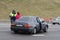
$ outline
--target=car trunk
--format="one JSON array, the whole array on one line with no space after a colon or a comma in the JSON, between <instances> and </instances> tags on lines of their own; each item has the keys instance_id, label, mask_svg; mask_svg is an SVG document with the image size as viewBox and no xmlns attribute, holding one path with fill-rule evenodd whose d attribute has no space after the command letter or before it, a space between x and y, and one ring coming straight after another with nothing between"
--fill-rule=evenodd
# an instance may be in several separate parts
<instances>
[{"instance_id":1,"label":"car trunk","mask_svg":"<svg viewBox=\"0 0 60 40\"><path fill-rule=\"evenodd\" d=\"M17 25L15 26L22 29L25 28L24 25L29 23L25 22L21 22L19 21L14 23Z\"/></svg>"}]
</instances>

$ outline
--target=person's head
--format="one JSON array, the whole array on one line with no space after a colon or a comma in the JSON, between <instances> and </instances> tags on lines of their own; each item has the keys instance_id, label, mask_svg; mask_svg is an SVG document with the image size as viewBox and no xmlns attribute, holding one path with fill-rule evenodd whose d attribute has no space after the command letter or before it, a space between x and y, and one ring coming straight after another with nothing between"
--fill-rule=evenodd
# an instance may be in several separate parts
<instances>
[{"instance_id":1,"label":"person's head","mask_svg":"<svg viewBox=\"0 0 60 40\"><path fill-rule=\"evenodd\" d=\"M12 10L12 13L15 14L16 14L16 10Z\"/></svg>"},{"instance_id":2,"label":"person's head","mask_svg":"<svg viewBox=\"0 0 60 40\"><path fill-rule=\"evenodd\" d=\"M21 13L17 12L18 15L21 15L19 14Z\"/></svg>"}]
</instances>

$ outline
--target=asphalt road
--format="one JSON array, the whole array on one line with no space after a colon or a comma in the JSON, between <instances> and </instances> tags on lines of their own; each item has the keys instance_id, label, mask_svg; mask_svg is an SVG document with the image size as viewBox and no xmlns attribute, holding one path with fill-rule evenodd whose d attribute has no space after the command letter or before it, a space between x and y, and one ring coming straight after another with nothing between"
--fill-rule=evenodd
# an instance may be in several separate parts
<instances>
[{"instance_id":1,"label":"asphalt road","mask_svg":"<svg viewBox=\"0 0 60 40\"><path fill-rule=\"evenodd\" d=\"M49 28L47 33L41 33L43 32L35 34L34 35L26 34L15 34L10 31L10 23L6 22L7 23L3 22L0 22L0 40L60 40L60 25L53 25L49 24Z\"/></svg>"}]
</instances>

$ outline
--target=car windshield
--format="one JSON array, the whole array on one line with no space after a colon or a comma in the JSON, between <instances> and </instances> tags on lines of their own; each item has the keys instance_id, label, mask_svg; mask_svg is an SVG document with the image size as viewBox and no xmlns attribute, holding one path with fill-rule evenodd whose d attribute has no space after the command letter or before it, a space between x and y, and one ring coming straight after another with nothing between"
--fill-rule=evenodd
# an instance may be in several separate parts
<instances>
[{"instance_id":1,"label":"car windshield","mask_svg":"<svg viewBox=\"0 0 60 40\"><path fill-rule=\"evenodd\" d=\"M21 21L31 21L31 18L29 17L21 17L21 18L17 20Z\"/></svg>"}]
</instances>

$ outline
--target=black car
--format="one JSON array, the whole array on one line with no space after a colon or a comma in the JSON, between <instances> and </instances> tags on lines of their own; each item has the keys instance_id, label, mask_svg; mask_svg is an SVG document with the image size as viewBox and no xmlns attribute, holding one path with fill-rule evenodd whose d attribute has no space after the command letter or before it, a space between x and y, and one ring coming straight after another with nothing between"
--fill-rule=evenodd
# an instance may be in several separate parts
<instances>
[{"instance_id":1,"label":"black car","mask_svg":"<svg viewBox=\"0 0 60 40\"><path fill-rule=\"evenodd\" d=\"M45 32L47 32L48 26L48 24L44 24L46 23L40 21L39 17L33 16L22 16L21 18L17 20L13 23L11 25L11 31L16 32L14 33L21 32L26 32L34 34L42 30Z\"/></svg>"}]
</instances>

